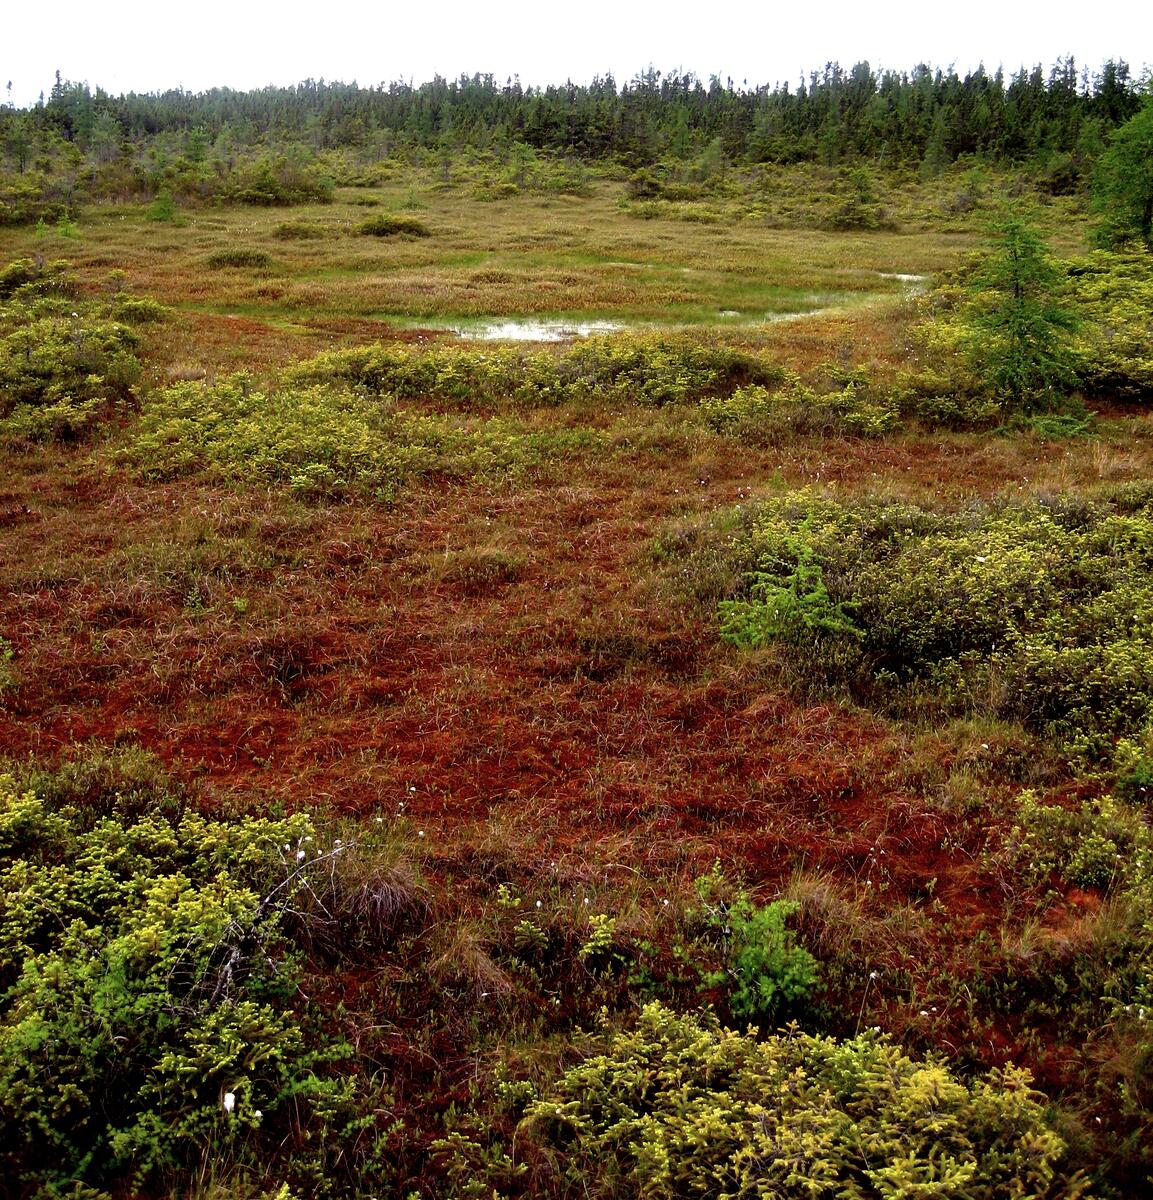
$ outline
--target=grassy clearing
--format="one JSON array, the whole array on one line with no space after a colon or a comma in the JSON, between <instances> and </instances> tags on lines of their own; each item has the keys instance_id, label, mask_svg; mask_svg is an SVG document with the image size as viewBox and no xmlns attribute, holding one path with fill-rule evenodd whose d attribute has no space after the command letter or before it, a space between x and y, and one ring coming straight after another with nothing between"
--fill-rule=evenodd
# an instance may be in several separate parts
<instances>
[{"instance_id":1,"label":"grassy clearing","mask_svg":"<svg viewBox=\"0 0 1153 1200\"><path fill-rule=\"evenodd\" d=\"M24 874L0 912L9 942L0 1114L15 1129L33 1099L25 1051L35 1019L55 1021L62 1048L35 1103L102 1088L125 1106L46 1116L57 1140L5 1139L10 1175L28 1189L79 1174L96 1193L124 1190L132 1157L142 1193L407 1195L712 1194L778 1130L838 1188L936 1187L941 1194L1140 1195L1150 1177L1149 980L1148 500L1153 424L1145 408L1144 263L1085 258L1073 199L1042 209L1056 250L1080 256L1070 293L1095 318L1077 346L1095 414L973 426L980 387L911 326L963 311L962 280L921 303L888 275L951 272L977 242L995 189L961 205L962 176L885 185L893 229L832 233L836 175L791 167L706 199L665 196L646 214L619 180L586 178L579 194L476 192L476 180L413 176L292 211L194 207L165 222L130 204L81 213L75 235L3 229L3 259L64 254L74 263L67 312L27 316L5 297L5 338L43 318L59 334L52 376L36 375L37 411L101 401L93 420L57 443L6 426L0 457L0 748L9 760L3 870ZM98 994L117 1018L173 983L219 978L224 916L244 928L309 835L330 858L259 937L274 950L242 980L264 1026L227 1043L270 1050L259 1063L225 1056L175 1088L192 1043L207 1056L232 1027L193 989L163 1003L175 1020L118 1057L60 996ZM701 324L548 348L460 344L420 323L537 312ZM163 913L124 901L76 912L88 932L44 922L49 903L83 901L83 865L99 858L106 895L137 897L182 874L181 943ZM796 1094L796 1120L747 1119L777 1079L801 1064L837 1101ZM132 377L72 353L107 324L121 328ZM129 968L147 940L200 966L160 980ZM824 305L836 311L739 328L717 314ZM360 236L365 219L412 215L433 237ZM658 1119L635 1091L650 1076L681 1089ZM149 1125L141 1088L184 1105ZM876 1139L847 1145L839 1112ZM190 821L215 866L188 855ZM717 1064L705 1088L693 1063Z\"/></svg>"}]
</instances>

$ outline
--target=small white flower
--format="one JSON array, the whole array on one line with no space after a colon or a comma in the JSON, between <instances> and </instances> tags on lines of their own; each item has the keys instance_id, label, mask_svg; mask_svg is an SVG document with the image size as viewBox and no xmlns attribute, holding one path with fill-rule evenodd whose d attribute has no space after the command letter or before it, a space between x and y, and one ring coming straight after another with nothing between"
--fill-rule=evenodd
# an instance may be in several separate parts
<instances>
[{"instance_id":1,"label":"small white flower","mask_svg":"<svg viewBox=\"0 0 1153 1200\"><path fill-rule=\"evenodd\" d=\"M261 1120L263 1115L261 1110L257 1109L252 1114L254 1119L258 1121Z\"/></svg>"},{"instance_id":2,"label":"small white flower","mask_svg":"<svg viewBox=\"0 0 1153 1200\"><path fill-rule=\"evenodd\" d=\"M225 1112L229 1114L234 1110L236 1099L235 1094L230 1091L224 1093L222 1100L222 1106Z\"/></svg>"},{"instance_id":3,"label":"small white flower","mask_svg":"<svg viewBox=\"0 0 1153 1200\"><path fill-rule=\"evenodd\" d=\"M302 849L298 849L295 856L297 861L299 862L304 860L306 856L306 852Z\"/></svg>"},{"instance_id":4,"label":"small white flower","mask_svg":"<svg viewBox=\"0 0 1153 1200\"><path fill-rule=\"evenodd\" d=\"M874 970L869 973L869 979L874 982L878 977L878 972Z\"/></svg>"},{"instance_id":5,"label":"small white flower","mask_svg":"<svg viewBox=\"0 0 1153 1200\"><path fill-rule=\"evenodd\" d=\"M542 903L543 902L538 899L535 904L536 909L540 910L542 907Z\"/></svg>"},{"instance_id":6,"label":"small white flower","mask_svg":"<svg viewBox=\"0 0 1153 1200\"><path fill-rule=\"evenodd\" d=\"M378 826L383 823L383 817L377 816L375 818L375 822Z\"/></svg>"},{"instance_id":7,"label":"small white flower","mask_svg":"<svg viewBox=\"0 0 1153 1200\"><path fill-rule=\"evenodd\" d=\"M408 790L410 794L411 793L416 793L417 789L415 786L409 786Z\"/></svg>"},{"instance_id":8,"label":"small white flower","mask_svg":"<svg viewBox=\"0 0 1153 1200\"><path fill-rule=\"evenodd\" d=\"M419 829L418 834L417 833L418 838L424 838L425 836L425 831Z\"/></svg>"}]
</instances>

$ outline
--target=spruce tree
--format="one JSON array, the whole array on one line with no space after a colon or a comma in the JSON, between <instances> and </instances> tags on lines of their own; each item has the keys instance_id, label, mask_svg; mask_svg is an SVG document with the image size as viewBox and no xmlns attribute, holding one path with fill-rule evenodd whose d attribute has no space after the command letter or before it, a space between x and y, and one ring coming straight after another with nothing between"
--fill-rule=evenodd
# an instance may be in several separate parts
<instances>
[{"instance_id":1,"label":"spruce tree","mask_svg":"<svg viewBox=\"0 0 1153 1200\"><path fill-rule=\"evenodd\" d=\"M968 328L968 359L984 388L997 396L1005 413L1055 409L1077 383L1071 336L1077 325L1076 313L1058 303L1057 290L1061 276L1037 228L1021 215L1008 214L992 227L992 245L969 284L970 300L963 314Z\"/></svg>"}]
</instances>

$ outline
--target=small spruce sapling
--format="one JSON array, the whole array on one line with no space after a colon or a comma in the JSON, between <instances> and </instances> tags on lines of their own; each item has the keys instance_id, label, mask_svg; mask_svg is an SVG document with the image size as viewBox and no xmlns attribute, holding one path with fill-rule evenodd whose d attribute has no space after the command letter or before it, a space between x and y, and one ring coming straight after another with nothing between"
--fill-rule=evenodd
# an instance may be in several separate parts
<instances>
[{"instance_id":1,"label":"small spruce sapling","mask_svg":"<svg viewBox=\"0 0 1153 1200\"><path fill-rule=\"evenodd\" d=\"M1036 227L1019 215L1009 214L993 226L991 247L969 283L970 300L963 313L969 364L983 385L998 398L1005 414L1055 409L1077 383L1072 336L1078 325L1076 313L1060 304L1056 294L1061 275Z\"/></svg>"}]
</instances>

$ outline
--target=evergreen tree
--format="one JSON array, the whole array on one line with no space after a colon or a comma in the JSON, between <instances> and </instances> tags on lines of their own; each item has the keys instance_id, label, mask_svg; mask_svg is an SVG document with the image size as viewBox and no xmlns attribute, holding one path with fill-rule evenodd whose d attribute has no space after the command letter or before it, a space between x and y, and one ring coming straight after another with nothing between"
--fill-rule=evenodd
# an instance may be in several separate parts
<instances>
[{"instance_id":1,"label":"evergreen tree","mask_svg":"<svg viewBox=\"0 0 1153 1200\"><path fill-rule=\"evenodd\" d=\"M968 327L968 358L983 386L999 398L1004 412L1019 412L1055 408L1077 383L1070 337L1077 325L1075 314L1058 304L1057 289L1061 275L1036 227L1019 214L1009 214L992 227L992 245L969 285L971 300L963 315Z\"/></svg>"},{"instance_id":2,"label":"evergreen tree","mask_svg":"<svg viewBox=\"0 0 1153 1200\"><path fill-rule=\"evenodd\" d=\"M1153 97L1149 97L1139 112L1114 132L1106 150L1098 162L1093 189L1094 205L1104 218L1098 236L1106 245L1114 245L1136 237L1153 249Z\"/></svg>"}]
</instances>

